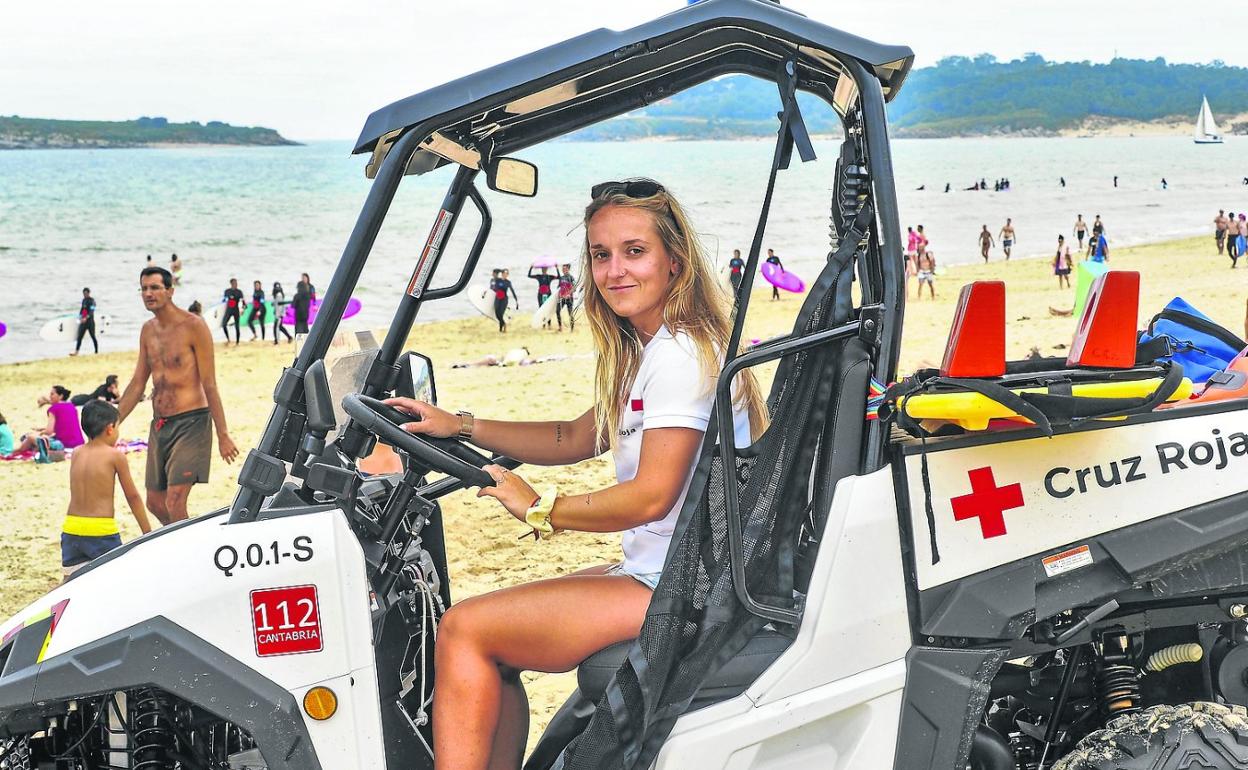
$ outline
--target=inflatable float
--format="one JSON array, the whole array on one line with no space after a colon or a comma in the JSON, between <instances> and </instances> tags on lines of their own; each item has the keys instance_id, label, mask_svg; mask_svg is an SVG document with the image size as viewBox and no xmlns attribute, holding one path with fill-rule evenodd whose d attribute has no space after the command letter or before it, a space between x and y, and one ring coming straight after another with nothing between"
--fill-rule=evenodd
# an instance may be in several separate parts
<instances>
[{"instance_id":1,"label":"inflatable float","mask_svg":"<svg viewBox=\"0 0 1248 770\"><path fill-rule=\"evenodd\" d=\"M785 270L775 263L764 262L761 268L761 273L766 281L780 289L795 293L799 293L805 291L805 284L798 276Z\"/></svg>"},{"instance_id":2,"label":"inflatable float","mask_svg":"<svg viewBox=\"0 0 1248 770\"><path fill-rule=\"evenodd\" d=\"M275 310L272 302L266 300L263 302L264 314L261 320L266 326L272 324L275 319ZM255 311L253 305L249 303L243 312L241 320L244 325L250 324Z\"/></svg>"}]
</instances>

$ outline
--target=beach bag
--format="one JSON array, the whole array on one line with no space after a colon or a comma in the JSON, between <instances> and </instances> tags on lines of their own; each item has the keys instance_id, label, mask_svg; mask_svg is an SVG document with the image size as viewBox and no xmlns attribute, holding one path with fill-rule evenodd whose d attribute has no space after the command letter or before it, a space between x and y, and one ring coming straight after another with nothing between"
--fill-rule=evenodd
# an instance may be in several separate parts
<instances>
[{"instance_id":1,"label":"beach bag","mask_svg":"<svg viewBox=\"0 0 1248 770\"><path fill-rule=\"evenodd\" d=\"M1195 383L1204 383L1213 375L1224 370L1248 345L1234 333L1216 323L1181 298L1176 297L1150 321L1146 330L1139 334L1139 358L1149 361L1173 361L1181 364L1185 375Z\"/></svg>"}]
</instances>

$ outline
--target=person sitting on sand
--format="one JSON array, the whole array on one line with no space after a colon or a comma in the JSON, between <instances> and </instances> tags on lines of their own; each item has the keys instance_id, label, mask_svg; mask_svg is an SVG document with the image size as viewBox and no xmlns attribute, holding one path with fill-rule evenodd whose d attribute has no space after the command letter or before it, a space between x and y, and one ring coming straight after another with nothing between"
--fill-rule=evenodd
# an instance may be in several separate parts
<instances>
[{"instance_id":1,"label":"person sitting on sand","mask_svg":"<svg viewBox=\"0 0 1248 770\"><path fill-rule=\"evenodd\" d=\"M16 453L39 450L42 461L44 453L78 447L84 443L76 407L70 401L71 392L60 385L53 385L45 399L41 398L40 403L47 403L48 424L43 428L32 428L31 432L23 436Z\"/></svg>"},{"instance_id":2,"label":"person sitting on sand","mask_svg":"<svg viewBox=\"0 0 1248 770\"><path fill-rule=\"evenodd\" d=\"M125 455L115 447L118 437L118 409L105 401L95 400L85 406L82 415L82 426L89 440L73 454L70 463L70 498L61 536L62 566L66 577L87 563L122 544L114 514L115 483L120 480L123 493L141 531L145 534L151 530L141 497L133 480Z\"/></svg>"},{"instance_id":3,"label":"person sitting on sand","mask_svg":"<svg viewBox=\"0 0 1248 770\"><path fill-rule=\"evenodd\" d=\"M617 484L583 494L567 494L546 486L540 494L519 475L494 464L484 468L497 483L478 494L497 499L509 514L545 538L560 530L623 532L623 561L466 599L451 607L439 623L434 686L434 745L439 767L519 767L524 750L528 709L519 674L524 670L568 671L592 653L638 635L660 573L710 417L719 367L731 334L727 293L719 289L711 266L682 207L668 190L651 179L596 184L585 212L584 268L592 279L586 281L584 307L596 348L595 405L573 421L517 422L475 419L468 413L453 414L421 401L396 397L386 402L421 418L404 426L409 432L438 437L460 436L483 448L535 465L565 465L613 451ZM738 446L748 445L764 428L765 405L752 373L738 375L731 418Z\"/></svg>"},{"instance_id":4,"label":"person sitting on sand","mask_svg":"<svg viewBox=\"0 0 1248 770\"><path fill-rule=\"evenodd\" d=\"M0 412L0 457L6 456L14 452L15 445L15 439L11 428L2 412Z\"/></svg>"}]
</instances>

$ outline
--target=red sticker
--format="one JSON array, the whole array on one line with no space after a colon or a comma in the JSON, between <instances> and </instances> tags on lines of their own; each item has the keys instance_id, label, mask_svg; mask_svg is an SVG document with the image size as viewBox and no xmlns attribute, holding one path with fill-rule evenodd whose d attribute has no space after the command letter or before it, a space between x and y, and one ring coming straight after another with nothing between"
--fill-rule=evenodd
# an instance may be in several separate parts
<instances>
[{"instance_id":1,"label":"red sticker","mask_svg":"<svg viewBox=\"0 0 1248 770\"><path fill-rule=\"evenodd\" d=\"M631 411L638 412L643 411L643 399L631 399Z\"/></svg>"},{"instance_id":2,"label":"red sticker","mask_svg":"<svg viewBox=\"0 0 1248 770\"><path fill-rule=\"evenodd\" d=\"M322 639L317 594L315 585L298 586L256 590L250 593L253 629L257 656L262 657L318 652L322 650Z\"/></svg>"},{"instance_id":3,"label":"red sticker","mask_svg":"<svg viewBox=\"0 0 1248 770\"><path fill-rule=\"evenodd\" d=\"M1001 536L1007 534L1004 511L1025 506L1020 483L998 487L991 467L983 467L967 471L973 492L950 499L955 521L973 518L979 518L982 537L986 539Z\"/></svg>"}]
</instances>

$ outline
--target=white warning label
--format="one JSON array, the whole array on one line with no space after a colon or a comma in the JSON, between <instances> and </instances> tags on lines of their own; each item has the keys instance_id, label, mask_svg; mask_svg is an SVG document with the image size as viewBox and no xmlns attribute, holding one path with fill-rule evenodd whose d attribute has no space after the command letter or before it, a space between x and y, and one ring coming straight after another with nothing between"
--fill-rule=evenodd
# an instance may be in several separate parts
<instances>
[{"instance_id":1,"label":"white warning label","mask_svg":"<svg viewBox=\"0 0 1248 770\"><path fill-rule=\"evenodd\" d=\"M1051 578L1092 564L1093 560L1088 546L1082 545L1059 553L1044 557L1042 562L1046 575Z\"/></svg>"}]
</instances>

